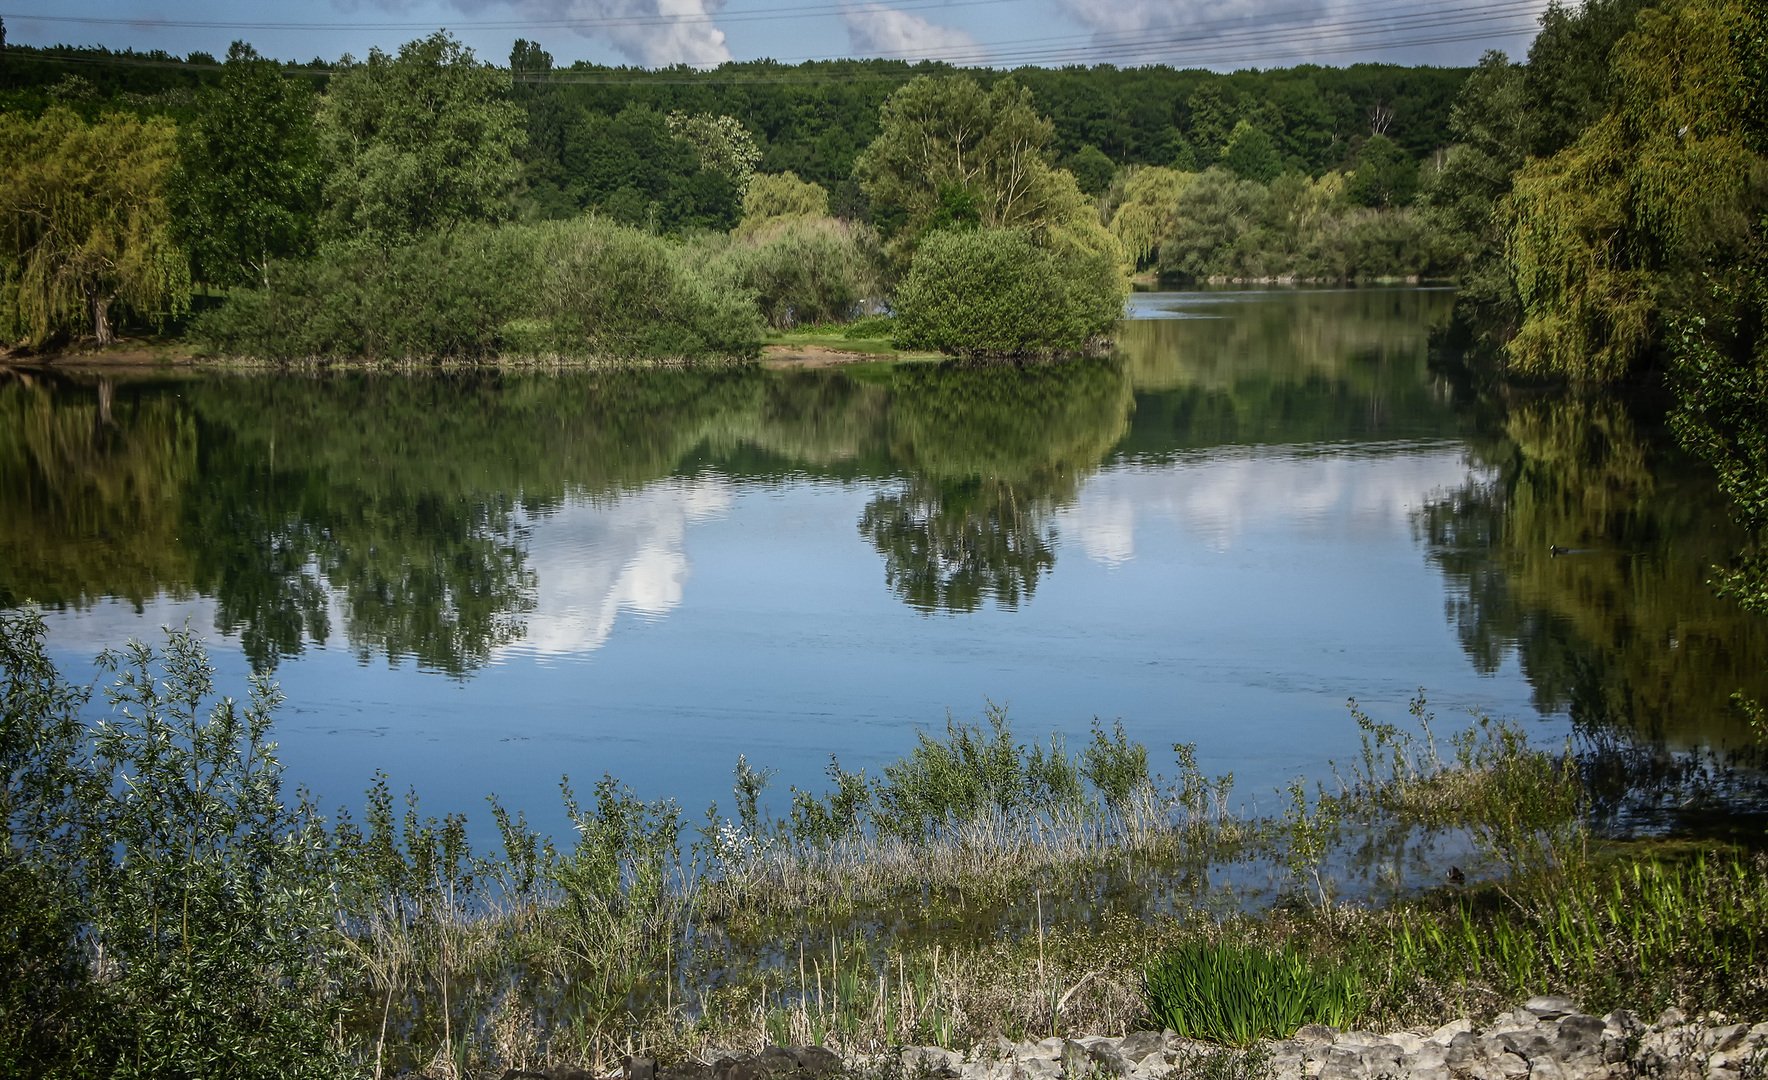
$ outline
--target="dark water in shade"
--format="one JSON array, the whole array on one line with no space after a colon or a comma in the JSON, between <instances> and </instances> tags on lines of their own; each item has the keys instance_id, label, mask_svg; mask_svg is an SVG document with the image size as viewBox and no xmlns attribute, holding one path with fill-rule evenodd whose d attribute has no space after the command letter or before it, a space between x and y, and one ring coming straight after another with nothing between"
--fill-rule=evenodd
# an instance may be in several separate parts
<instances>
[{"instance_id":1,"label":"dark water in shade","mask_svg":"<svg viewBox=\"0 0 1768 1080\"><path fill-rule=\"evenodd\" d=\"M818 786L830 755L871 770L911 748L915 732L1003 703L1024 738L1060 731L1077 747L1096 716L1154 748L1194 741L1206 771L1235 773L1242 796L1272 808L1275 788L1296 773L1324 779L1357 745L1345 698L1389 720L1423 687L1446 734L1479 709L1558 739L1578 723L1659 734L1674 744L1723 743L1742 730L1726 700L1740 686L1767 694L1768 629L1710 596L1703 579L1736 541L1709 486L1652 425L1617 405L1458 404L1428 361L1428 332L1448 316L1449 292L1368 289L1359 292L1138 294L1111 359L983 370L951 366L547 374L125 377L0 375L0 603L50 607L53 649L64 669L88 680L95 651L187 621L208 637L224 688L243 695L246 671L271 671L288 697L276 731L289 772L327 807L355 803L377 767L421 791L427 812L481 811L488 792L558 828L557 779L617 775L644 796L729 805L735 757L777 769L776 788Z\"/></svg>"}]
</instances>

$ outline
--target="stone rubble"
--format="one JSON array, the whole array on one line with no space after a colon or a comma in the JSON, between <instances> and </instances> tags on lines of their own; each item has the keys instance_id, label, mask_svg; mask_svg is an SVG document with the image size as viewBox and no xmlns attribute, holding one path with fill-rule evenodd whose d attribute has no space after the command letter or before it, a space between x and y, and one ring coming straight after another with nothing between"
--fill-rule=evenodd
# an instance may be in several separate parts
<instances>
[{"instance_id":1,"label":"stone rubble","mask_svg":"<svg viewBox=\"0 0 1768 1080\"><path fill-rule=\"evenodd\" d=\"M1231 1069L1221 1067L1223 1048L1180 1038L1172 1032L1139 1031L1122 1037L1055 1038L1021 1043L1002 1040L966 1055L935 1047L908 1047L886 1057L846 1061L820 1047L769 1047L755 1054L722 1055L712 1061L664 1068L642 1057L628 1062L625 1080L820 1080L839 1075L899 1080L1179 1080L1208 1071L1212 1077L1239 1080L1720 1080L1768 1080L1768 1023L1739 1024L1717 1014L1693 1019L1672 1008L1650 1024L1623 1009L1601 1017L1582 1014L1568 997L1537 996L1482 1028L1463 1018L1429 1031L1380 1034L1309 1025L1288 1039L1267 1042Z\"/></svg>"}]
</instances>

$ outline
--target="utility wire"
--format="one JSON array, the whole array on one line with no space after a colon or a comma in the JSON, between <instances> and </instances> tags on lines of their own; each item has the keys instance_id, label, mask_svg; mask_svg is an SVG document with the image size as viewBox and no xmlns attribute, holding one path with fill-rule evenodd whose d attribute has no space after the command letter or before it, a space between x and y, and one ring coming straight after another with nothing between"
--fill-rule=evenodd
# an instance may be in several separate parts
<instances>
[{"instance_id":1,"label":"utility wire","mask_svg":"<svg viewBox=\"0 0 1768 1080\"><path fill-rule=\"evenodd\" d=\"M914 61L1005 69L1028 66L1063 66L1131 59L1136 65L1248 67L1277 60L1371 52L1463 42L1509 40L1531 32L1540 0L1500 0L1494 3L1453 7L1396 6L1384 14L1370 14L1367 6L1354 18L1305 23L1310 8L1268 14L1259 27L1245 27L1243 19L1206 21L1188 26L1168 25L1096 34L1089 44L1000 51L1002 45L1031 45L1072 40L1073 35L1015 39L987 45L955 46L907 55L761 61L785 64L848 60ZM786 83L865 79L899 81L913 74L908 71L844 72L838 76L819 71L762 72L708 68L693 74L686 64L679 69L659 69L656 74L642 74L625 67L599 71L568 68L516 76L522 82L567 84ZM129 56L85 57L14 52L13 59L215 71L223 66ZM285 66L289 74L331 75L340 68ZM1490 24L1478 30L1458 29L1475 24ZM733 62L727 66L738 68L757 62ZM768 10L814 11L819 7ZM1150 33L1164 30L1176 31L1166 37ZM192 24L233 27L244 24Z\"/></svg>"}]
</instances>

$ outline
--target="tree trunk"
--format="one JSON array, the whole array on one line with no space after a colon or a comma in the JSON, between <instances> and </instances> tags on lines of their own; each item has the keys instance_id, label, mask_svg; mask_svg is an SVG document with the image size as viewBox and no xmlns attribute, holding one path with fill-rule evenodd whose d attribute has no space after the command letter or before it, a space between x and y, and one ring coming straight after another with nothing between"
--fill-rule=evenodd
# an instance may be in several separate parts
<instances>
[{"instance_id":1,"label":"tree trunk","mask_svg":"<svg viewBox=\"0 0 1768 1080\"><path fill-rule=\"evenodd\" d=\"M114 343L115 339L108 313L108 309L111 299L105 296L94 296L92 303L94 333L98 344L102 347Z\"/></svg>"}]
</instances>

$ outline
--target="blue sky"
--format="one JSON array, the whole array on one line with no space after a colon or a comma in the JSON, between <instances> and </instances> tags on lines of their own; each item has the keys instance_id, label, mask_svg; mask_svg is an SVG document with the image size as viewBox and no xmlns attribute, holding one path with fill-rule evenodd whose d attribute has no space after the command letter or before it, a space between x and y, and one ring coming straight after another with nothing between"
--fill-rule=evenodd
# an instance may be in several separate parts
<instances>
[{"instance_id":1,"label":"blue sky","mask_svg":"<svg viewBox=\"0 0 1768 1080\"><path fill-rule=\"evenodd\" d=\"M385 50L444 26L487 60L503 63L518 36L538 41L563 65L578 60L655 67L681 62L706 67L728 60L885 56L991 66L1160 63L1225 70L1313 62L1338 65L1364 60L1406 63L1467 64L1494 47L1519 57L1526 49L1545 0L969 0L311 0L303 4L240 0L0 0L9 41L20 45L89 44L223 55L230 41L244 38L268 56L302 61Z\"/></svg>"}]
</instances>

